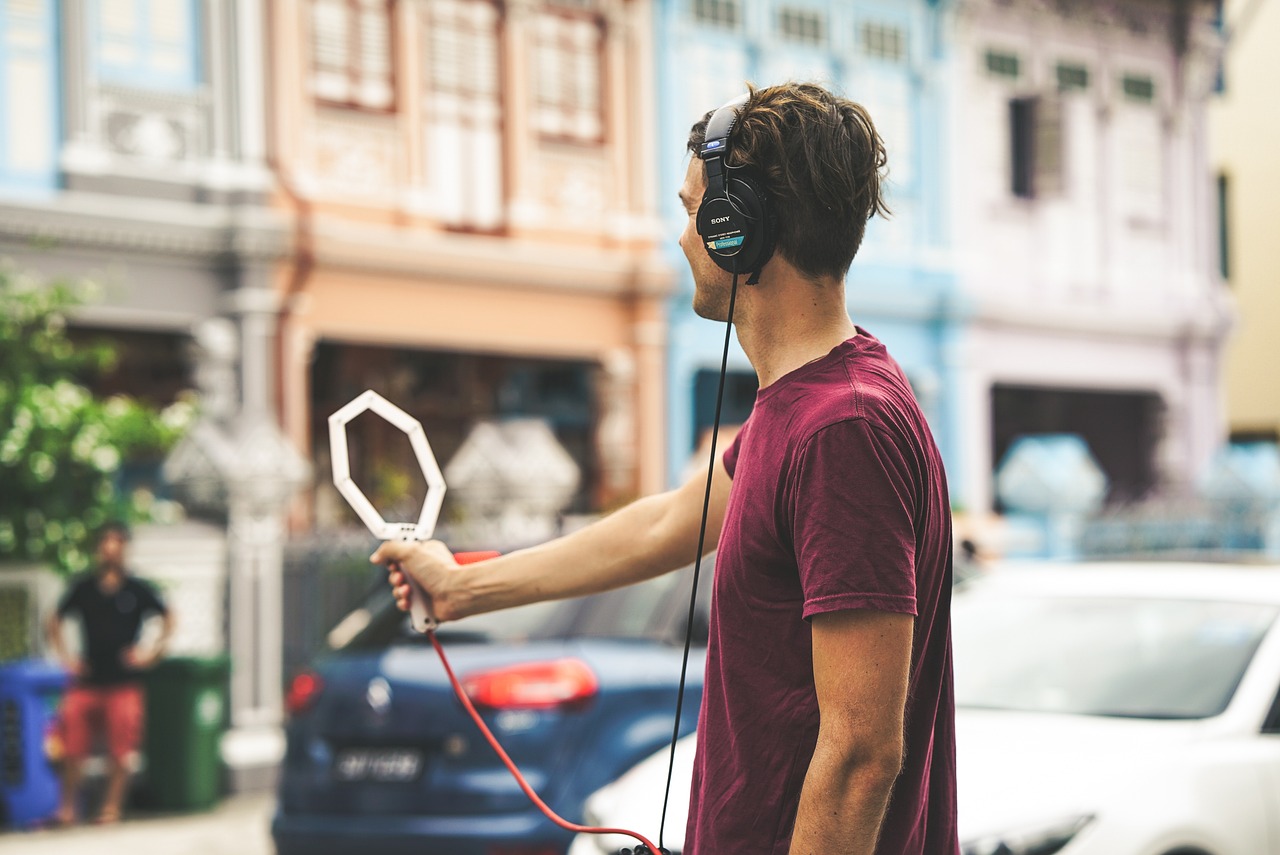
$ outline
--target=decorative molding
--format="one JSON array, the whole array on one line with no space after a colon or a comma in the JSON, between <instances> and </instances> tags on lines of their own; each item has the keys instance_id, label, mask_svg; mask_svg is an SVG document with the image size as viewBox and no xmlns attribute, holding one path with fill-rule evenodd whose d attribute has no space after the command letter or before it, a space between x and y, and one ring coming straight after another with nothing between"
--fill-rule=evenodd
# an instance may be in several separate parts
<instances>
[{"instance_id":1,"label":"decorative molding","mask_svg":"<svg viewBox=\"0 0 1280 855\"><path fill-rule=\"evenodd\" d=\"M289 237L283 220L266 210L214 208L155 201L125 206L113 197L68 193L47 201L24 201L22 205L0 203L0 239L14 239L42 243L53 242L82 247L203 258L233 256L267 261L281 259L289 250Z\"/></svg>"},{"instance_id":2,"label":"decorative molding","mask_svg":"<svg viewBox=\"0 0 1280 855\"><path fill-rule=\"evenodd\" d=\"M427 235L417 231L361 226L335 218L321 218L315 225L316 262L342 268L467 281L499 282L510 287L617 295L637 294L659 296L671 293L675 284L675 272L656 249L640 251L609 250L581 247L567 253L564 247L482 235L441 234Z\"/></svg>"}]
</instances>

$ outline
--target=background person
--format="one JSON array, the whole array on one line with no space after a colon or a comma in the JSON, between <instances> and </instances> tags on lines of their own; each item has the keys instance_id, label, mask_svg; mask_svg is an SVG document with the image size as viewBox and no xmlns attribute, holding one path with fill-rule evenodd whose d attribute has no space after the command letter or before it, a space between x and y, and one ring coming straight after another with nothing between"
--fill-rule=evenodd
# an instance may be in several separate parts
<instances>
[{"instance_id":1,"label":"background person","mask_svg":"<svg viewBox=\"0 0 1280 855\"><path fill-rule=\"evenodd\" d=\"M103 525L96 537L96 569L72 581L46 625L50 645L73 678L62 704L60 716L65 749L60 803L56 817L59 824L74 823L84 761L99 738L105 738L108 757L108 783L97 821L107 823L119 820L127 785L129 757L139 748L144 724L145 701L141 675L162 657L173 630L173 616L150 583L131 576L124 564L130 533L125 524L114 522ZM62 619L77 614L81 627L81 657L76 659L69 654L62 638ZM163 627L156 645L145 651L137 645L143 620L152 613L163 616Z\"/></svg>"},{"instance_id":2,"label":"background person","mask_svg":"<svg viewBox=\"0 0 1280 855\"><path fill-rule=\"evenodd\" d=\"M777 225L740 278L733 319L740 344L758 375L759 390L752 414L714 468L705 550L718 546L694 781L684 852L688 855L958 855L950 627L952 536L950 508L941 457L903 371L874 336L852 323L843 282L871 215L885 212L880 189L887 157L865 109L812 84L790 84L751 90L723 147L702 150L711 114L693 127L687 144L693 156L679 195L690 217L680 240L695 281L694 308L705 319L727 320L733 275L708 255L706 242L728 213L700 217L711 167L728 166L730 194L756 193L741 178L755 183L771 207ZM643 580L684 566L697 547L706 476L697 476L673 491L645 498L564 538L481 563L459 568L443 543L384 542L371 560L399 564L389 577L401 607L408 607L407 573L429 594L436 617L445 620L541 600L583 595Z\"/></svg>"}]
</instances>

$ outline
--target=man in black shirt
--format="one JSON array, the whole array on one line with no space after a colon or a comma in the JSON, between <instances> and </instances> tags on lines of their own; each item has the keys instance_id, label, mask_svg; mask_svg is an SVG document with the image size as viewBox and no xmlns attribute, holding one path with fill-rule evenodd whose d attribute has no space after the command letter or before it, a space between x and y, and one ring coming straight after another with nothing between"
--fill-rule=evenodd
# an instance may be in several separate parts
<instances>
[{"instance_id":1,"label":"man in black shirt","mask_svg":"<svg viewBox=\"0 0 1280 855\"><path fill-rule=\"evenodd\" d=\"M84 758L92 749L96 733L104 732L109 759L108 785L97 821L113 822L119 818L128 776L127 760L141 742L144 702L141 674L161 657L173 629L172 615L149 583L129 575L123 563L129 534L123 523L109 523L97 533L96 570L71 583L46 625L51 647L74 678L63 702L61 718L66 751L58 823L73 823ZM81 658L70 657L62 639L61 620L76 612L81 624ZM144 651L136 647L143 619L153 612L163 616L163 630L154 648Z\"/></svg>"}]
</instances>

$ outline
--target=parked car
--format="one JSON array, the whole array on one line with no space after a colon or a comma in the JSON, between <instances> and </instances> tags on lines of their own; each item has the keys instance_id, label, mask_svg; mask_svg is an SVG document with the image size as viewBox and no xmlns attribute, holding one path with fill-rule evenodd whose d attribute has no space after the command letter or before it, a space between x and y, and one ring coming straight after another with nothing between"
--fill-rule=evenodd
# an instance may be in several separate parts
<instances>
[{"instance_id":1,"label":"parked car","mask_svg":"<svg viewBox=\"0 0 1280 855\"><path fill-rule=\"evenodd\" d=\"M572 836L550 822L530 803L461 707L428 640L414 631L381 588L330 633L331 651L294 679L287 698L291 717L272 833L279 855L412 852L418 855L564 855ZM586 598L531 605L444 624L438 634L453 667L485 720L539 795L566 820L581 822L585 797L671 740L692 573L689 569L630 587ZM693 731L701 698L711 567L704 563L681 731Z\"/></svg>"},{"instance_id":2,"label":"parked car","mask_svg":"<svg viewBox=\"0 0 1280 855\"><path fill-rule=\"evenodd\" d=\"M955 593L953 611L957 706L959 817L964 855L1280 855L1280 567L1113 563L1101 565L1007 567L970 581ZM668 756L664 749L588 799L587 821L656 834ZM683 839L695 739L680 741L673 799L679 806L668 818L665 845L675 853ZM615 854L627 839L582 836L574 842L570 855Z\"/></svg>"}]
</instances>

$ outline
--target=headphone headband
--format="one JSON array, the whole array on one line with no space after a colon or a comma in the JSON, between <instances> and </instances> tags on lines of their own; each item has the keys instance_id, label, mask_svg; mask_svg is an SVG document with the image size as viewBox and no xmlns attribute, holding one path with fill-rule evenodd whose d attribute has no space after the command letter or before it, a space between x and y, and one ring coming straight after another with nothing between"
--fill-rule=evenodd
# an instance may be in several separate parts
<instances>
[{"instance_id":1,"label":"headphone headband","mask_svg":"<svg viewBox=\"0 0 1280 855\"><path fill-rule=\"evenodd\" d=\"M704 161L710 156L722 156L727 152L729 137L736 123L740 109L745 106L749 98L749 93L744 93L716 110L709 120L699 155Z\"/></svg>"}]
</instances>

